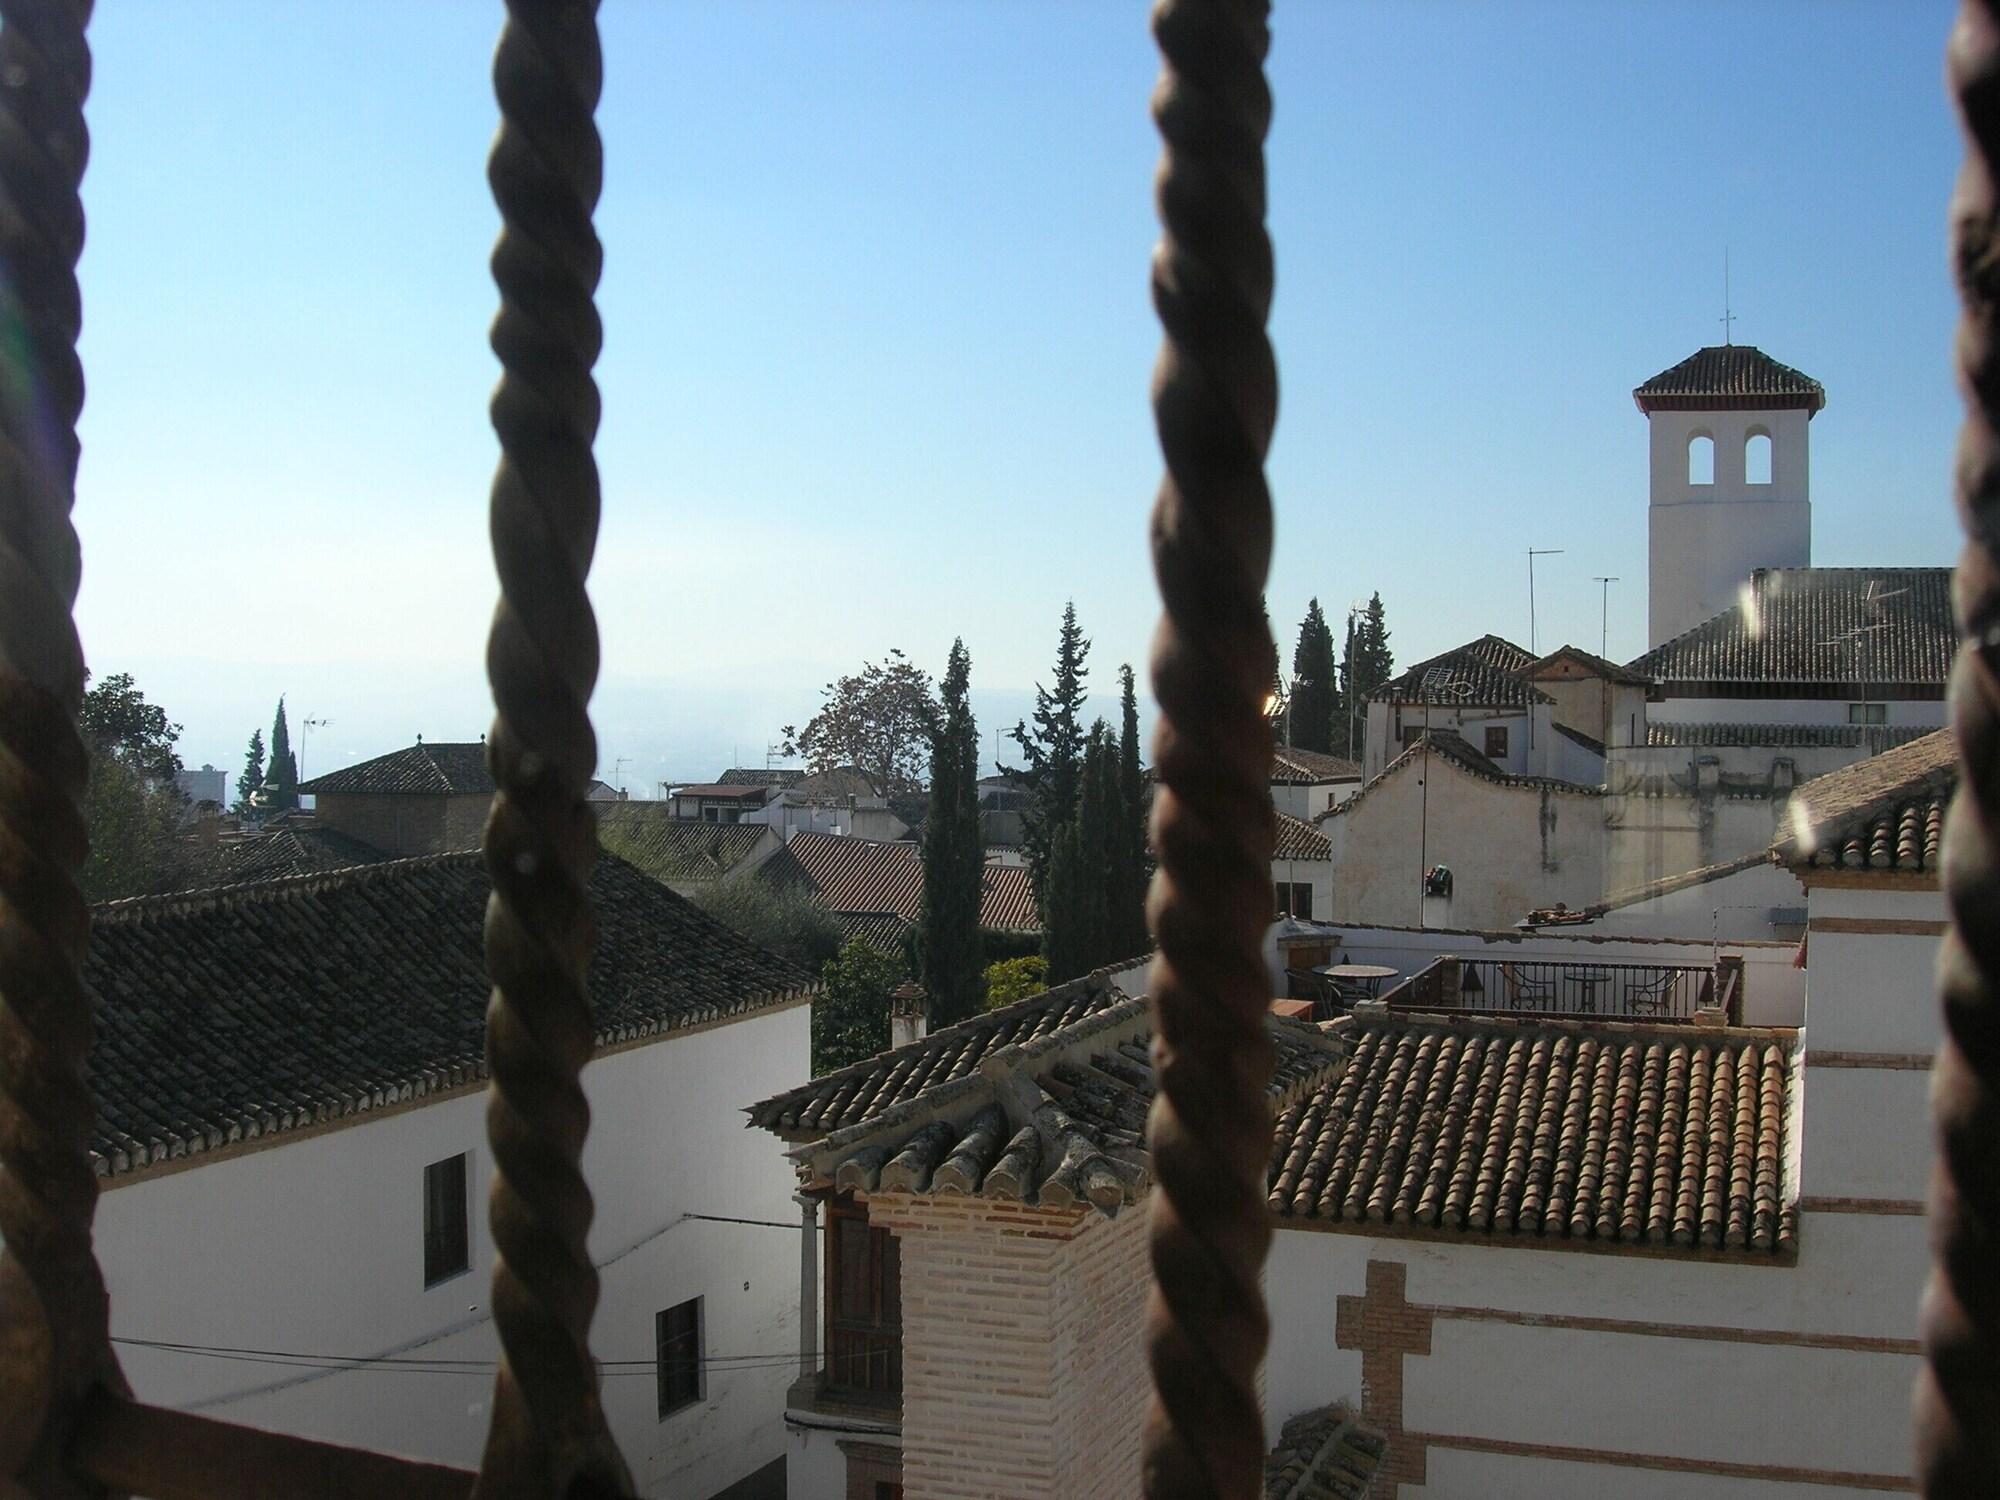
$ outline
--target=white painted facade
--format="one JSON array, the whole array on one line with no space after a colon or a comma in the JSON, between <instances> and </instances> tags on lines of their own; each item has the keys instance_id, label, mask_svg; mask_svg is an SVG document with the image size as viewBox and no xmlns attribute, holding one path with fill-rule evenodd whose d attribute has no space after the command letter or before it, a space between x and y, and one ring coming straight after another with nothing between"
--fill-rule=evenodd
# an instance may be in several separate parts
<instances>
[{"instance_id":1,"label":"white painted facade","mask_svg":"<svg viewBox=\"0 0 2000 1500\"><path fill-rule=\"evenodd\" d=\"M1649 646L1657 646L1697 626L1734 605L1754 569L1807 567L1811 558L1811 512L1809 496L1809 411L1798 409L1754 411L1654 411L1649 414ZM1747 444L1758 437L1770 443L1769 483L1753 484L1746 477ZM1704 441L1713 446L1712 480L1701 484L1691 479L1691 445Z\"/></svg>"},{"instance_id":2,"label":"white painted facade","mask_svg":"<svg viewBox=\"0 0 2000 1500\"><path fill-rule=\"evenodd\" d=\"M1358 792L1362 784L1358 776L1309 784L1272 782L1270 788L1272 801L1276 810L1305 822L1339 805Z\"/></svg>"},{"instance_id":3,"label":"white painted facade","mask_svg":"<svg viewBox=\"0 0 2000 1500\"><path fill-rule=\"evenodd\" d=\"M1365 1292L1370 1260L1403 1267L1405 1300L1431 1310L1429 1352L1400 1358L1402 1429L1423 1435L1425 1482L1402 1484L1402 1500L1484 1495L1591 1500L1611 1494L1657 1500L1816 1500L1881 1493L1909 1474L1908 1401L1919 1366L1916 1311L1930 1260L1921 1205L1931 1161L1927 1063L1941 1035L1932 979L1944 909L1939 893L1850 880L1837 886L1815 881L1808 897L1814 930L1805 973L1788 969L1789 945L1723 945L1746 958L1746 996L1773 1000L1783 974L1805 979L1804 1065L1789 1133L1802 1210L1795 1265L1675 1259L1287 1227L1281 1220L1266 1274L1274 1334L1266 1372L1269 1437L1287 1415L1336 1399L1363 1403L1362 1354L1337 1346L1338 1301ZM1503 941L1489 936L1343 931L1343 957L1388 962L1402 949ZM1588 937L1573 951L1614 959L1622 944ZM1768 1002L1747 1018L1751 1024L1787 1024ZM1533 957L1565 942L1544 933L1531 940ZM1857 918L1876 930L1839 931Z\"/></svg>"},{"instance_id":4,"label":"white painted facade","mask_svg":"<svg viewBox=\"0 0 2000 1500\"><path fill-rule=\"evenodd\" d=\"M1867 695L1864 684L1856 680L1851 698L1780 698L1668 696L1649 705L1649 716L1654 722L1776 724L1849 724L1850 706L1861 702L1884 703L1878 695ZM1886 723L1893 726L1942 727L1948 720L1948 708L1941 697L1932 699L1896 699L1883 704Z\"/></svg>"},{"instance_id":5,"label":"white painted facade","mask_svg":"<svg viewBox=\"0 0 2000 1500\"><path fill-rule=\"evenodd\" d=\"M1540 703L1525 707L1503 705L1398 703L1372 699L1367 705L1363 760L1364 786L1404 752L1406 738L1427 729L1450 730L1512 774L1556 777L1559 754L1551 704ZM1489 752L1489 729L1504 735L1506 743L1497 753ZM1599 778L1592 776L1587 784L1596 785Z\"/></svg>"},{"instance_id":6,"label":"white painted facade","mask_svg":"<svg viewBox=\"0 0 2000 1500\"><path fill-rule=\"evenodd\" d=\"M497 1338L488 1310L493 1253L483 1207L492 1161L484 1138L485 1091L474 1089L332 1130L277 1137L267 1146L110 1181L97 1209L97 1248L110 1290L115 1338L332 1356L481 1361L466 1373L428 1374L393 1365L316 1370L121 1344L117 1351L135 1391L151 1403L310 1436L476 1467L487 1425ZM799 1003L604 1054L583 1073L594 1119L583 1162L597 1203L589 1244L602 1284L591 1344L605 1366L604 1409L642 1495L706 1497L782 1457L784 1392L797 1367L799 1250L793 1174L762 1133L744 1129L742 1106L809 1077L810 1005ZM470 1270L424 1287L424 1167L468 1152ZM655 1376L655 1314L700 1296L706 1384L701 1402L660 1419Z\"/></svg>"}]
</instances>

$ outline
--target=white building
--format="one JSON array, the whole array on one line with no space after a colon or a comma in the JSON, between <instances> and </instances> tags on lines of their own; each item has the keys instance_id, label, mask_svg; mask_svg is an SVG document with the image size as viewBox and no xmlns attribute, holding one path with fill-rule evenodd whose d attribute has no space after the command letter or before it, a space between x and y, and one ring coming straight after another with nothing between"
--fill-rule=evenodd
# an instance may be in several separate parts
<instances>
[{"instance_id":1,"label":"white building","mask_svg":"<svg viewBox=\"0 0 2000 1500\"><path fill-rule=\"evenodd\" d=\"M484 1442L497 1345L488 1296L494 1254L483 1207L492 1160L486 1143L481 922L488 886L477 852L99 907L86 977L99 1013L90 1074L99 1102L97 1250L110 1287L114 1344L131 1386L147 1402L473 1468ZM790 1175L740 1124L739 1102L808 1076L810 980L620 861L603 859L591 882L600 931L592 972L599 1051L582 1076L594 1119L583 1162L597 1206L588 1246L602 1287L591 1343L604 1368L604 1408L642 1494L757 1500L782 1493L782 1398L797 1337L797 1255Z\"/></svg>"},{"instance_id":2,"label":"white building","mask_svg":"<svg viewBox=\"0 0 2000 1500\"><path fill-rule=\"evenodd\" d=\"M1553 711L1555 700L1523 676L1537 658L1511 641L1490 634L1413 665L1367 695L1363 749L1364 782L1373 780L1428 730L1449 730L1506 772L1547 777L1554 775L1558 753Z\"/></svg>"},{"instance_id":3,"label":"white building","mask_svg":"<svg viewBox=\"0 0 2000 1500\"><path fill-rule=\"evenodd\" d=\"M1270 783L1273 804L1277 811L1294 819L1308 820L1328 811L1360 790L1362 768L1355 762L1327 754L1280 745L1274 751Z\"/></svg>"},{"instance_id":4,"label":"white building","mask_svg":"<svg viewBox=\"0 0 2000 1500\"><path fill-rule=\"evenodd\" d=\"M227 785L226 772L205 763L198 769L183 769L175 775L176 786L192 807L205 802L213 803L218 808L226 807Z\"/></svg>"},{"instance_id":5,"label":"white building","mask_svg":"<svg viewBox=\"0 0 2000 1500\"><path fill-rule=\"evenodd\" d=\"M1811 511L1809 495L1809 422L1826 402L1820 383L1748 346L1706 347L1639 386L1632 395L1649 422L1649 644L1657 647L1731 607L1746 579L1758 569L1811 566Z\"/></svg>"}]
</instances>

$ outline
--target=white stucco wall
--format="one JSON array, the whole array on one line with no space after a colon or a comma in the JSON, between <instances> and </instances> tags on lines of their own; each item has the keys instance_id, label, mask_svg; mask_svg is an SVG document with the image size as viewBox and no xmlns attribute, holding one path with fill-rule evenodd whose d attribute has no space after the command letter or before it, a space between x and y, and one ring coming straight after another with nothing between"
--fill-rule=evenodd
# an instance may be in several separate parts
<instances>
[{"instance_id":1,"label":"white stucco wall","mask_svg":"<svg viewBox=\"0 0 2000 1500\"><path fill-rule=\"evenodd\" d=\"M641 1494L709 1495L783 1453L783 1390L796 1371L799 1250L793 1174L768 1136L743 1128L743 1106L808 1077L810 1008L798 1005L599 1057L583 1075L594 1117L584 1163L598 1206L589 1244L602 1278L592 1349L607 1366L603 1401ZM493 1361L498 1342L488 1314L492 1250L483 1207L491 1160L484 1138L484 1093L468 1093L372 1121L109 1187L97 1211L97 1238L118 1338L331 1355ZM134 1389L150 1402L262 1426L466 1465L477 1464L489 1409L491 1370L429 1375L391 1366L326 1372L125 1346L118 1350ZM471 1270L428 1289L423 1286L423 1167L460 1152L471 1152ZM704 1298L705 1401L660 1421L656 1416L654 1314L695 1295ZM707 1222L689 1214L770 1221L783 1227ZM736 1356L774 1353L762 1364Z\"/></svg>"},{"instance_id":2,"label":"white stucco wall","mask_svg":"<svg viewBox=\"0 0 2000 1500\"><path fill-rule=\"evenodd\" d=\"M1271 787L1272 803L1277 810L1293 817L1308 821L1346 800L1359 790L1361 783L1358 778L1309 784L1273 783Z\"/></svg>"},{"instance_id":3,"label":"white stucco wall","mask_svg":"<svg viewBox=\"0 0 2000 1500\"><path fill-rule=\"evenodd\" d=\"M1807 899L1797 877L1785 866L1760 862L1717 878L1609 910L1591 924L1593 930L1610 935L1687 938L1704 941L1715 935L1727 940L1748 939L1773 941L1796 937Z\"/></svg>"},{"instance_id":4,"label":"white stucco wall","mask_svg":"<svg viewBox=\"0 0 2000 1500\"><path fill-rule=\"evenodd\" d=\"M1851 698L1718 698L1670 696L1649 705L1649 716L1656 722L1822 724L1848 724L1850 702L1863 702L1863 684L1856 682ZM1948 719L1947 707L1942 699L1888 700L1884 708L1887 724L1940 728ZM1881 702L1879 690L1865 701Z\"/></svg>"},{"instance_id":5,"label":"white stucco wall","mask_svg":"<svg viewBox=\"0 0 2000 1500\"><path fill-rule=\"evenodd\" d=\"M1333 865L1330 861L1273 859L1272 864L1272 881L1310 885L1312 893L1311 918L1320 921L1329 920L1333 909Z\"/></svg>"}]
</instances>

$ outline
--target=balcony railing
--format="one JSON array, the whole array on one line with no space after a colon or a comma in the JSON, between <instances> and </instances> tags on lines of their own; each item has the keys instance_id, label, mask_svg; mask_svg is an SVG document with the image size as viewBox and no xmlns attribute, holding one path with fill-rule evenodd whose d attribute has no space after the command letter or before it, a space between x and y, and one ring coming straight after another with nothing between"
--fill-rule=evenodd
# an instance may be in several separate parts
<instances>
[{"instance_id":1,"label":"balcony railing","mask_svg":"<svg viewBox=\"0 0 2000 1500\"><path fill-rule=\"evenodd\" d=\"M1721 962L1721 1000L1717 1002L1716 969L1705 966L1446 957L1436 960L1382 996L1391 1009L1518 1015L1590 1016L1690 1022L1698 1009L1720 1004L1730 1025L1741 1022L1741 966L1727 957Z\"/></svg>"}]
</instances>

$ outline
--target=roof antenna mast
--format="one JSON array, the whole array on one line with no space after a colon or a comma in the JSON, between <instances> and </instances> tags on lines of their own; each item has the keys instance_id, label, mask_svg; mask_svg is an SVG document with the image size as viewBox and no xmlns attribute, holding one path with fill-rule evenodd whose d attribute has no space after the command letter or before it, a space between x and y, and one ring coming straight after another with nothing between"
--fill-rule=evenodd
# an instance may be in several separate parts
<instances>
[{"instance_id":1,"label":"roof antenna mast","mask_svg":"<svg viewBox=\"0 0 2000 1500\"><path fill-rule=\"evenodd\" d=\"M1725 332L1725 347L1730 346L1733 341L1731 336L1734 317L1731 307L1730 282L1730 258L1729 247L1725 244L1725 313L1720 320L1723 324Z\"/></svg>"}]
</instances>

